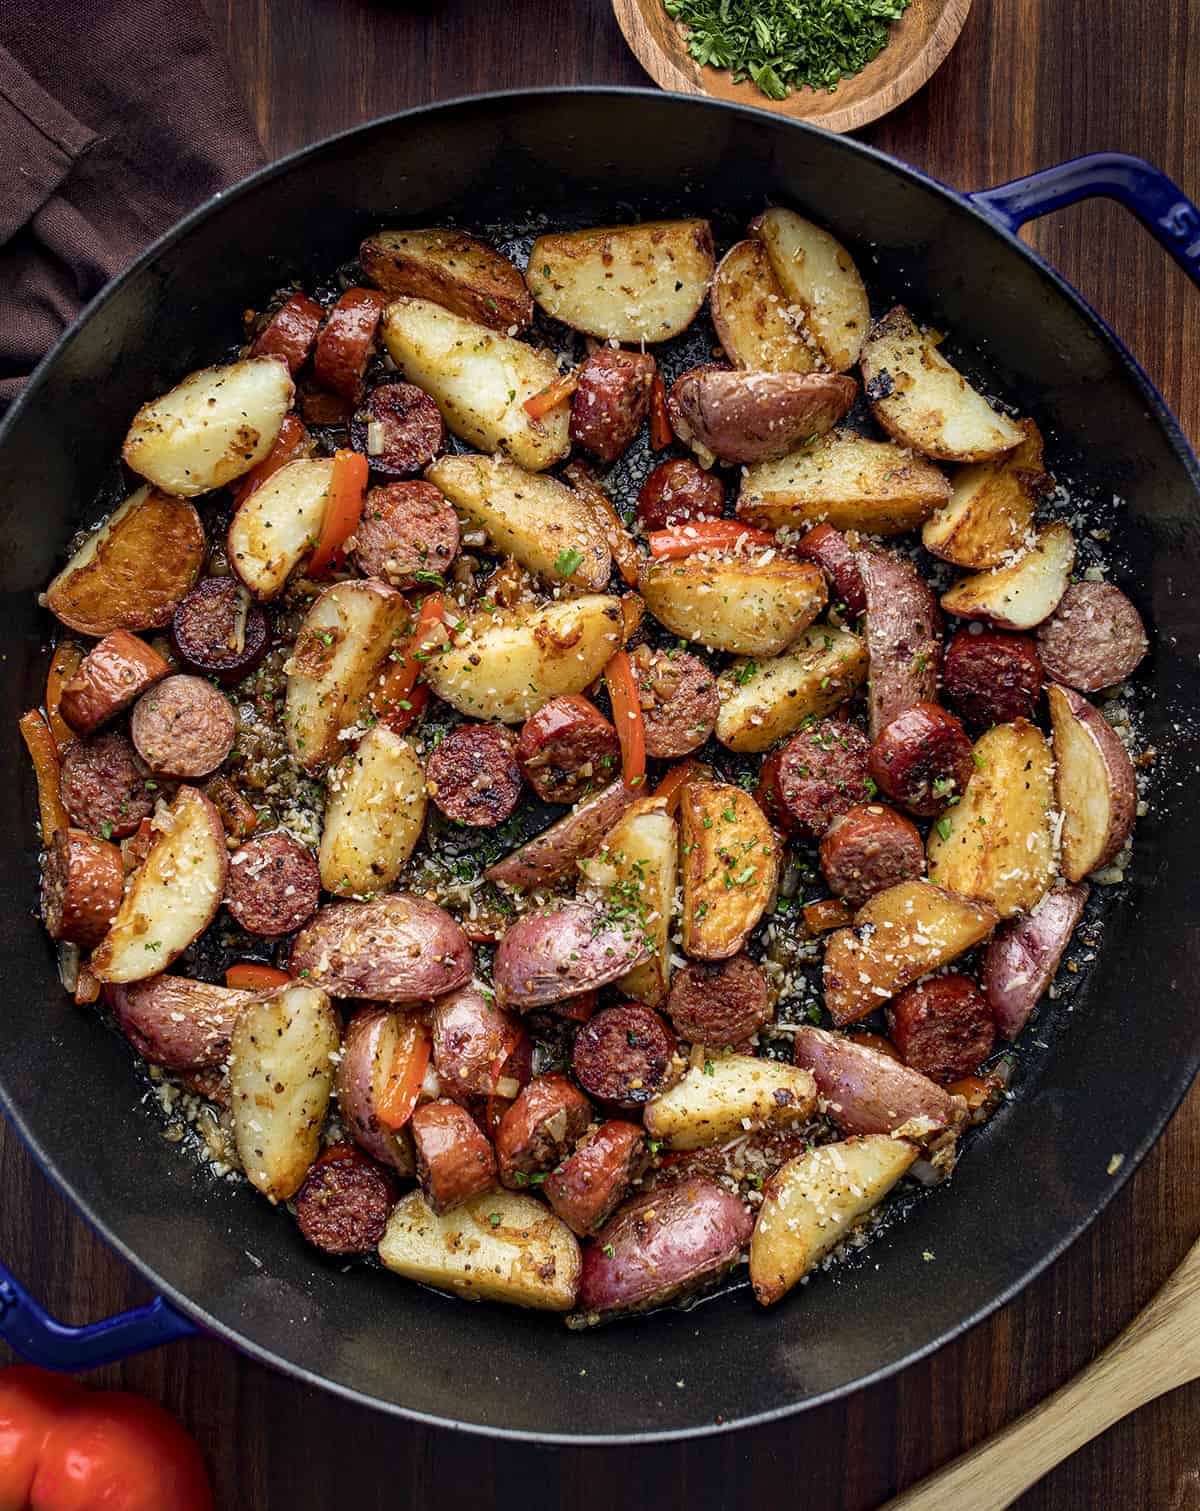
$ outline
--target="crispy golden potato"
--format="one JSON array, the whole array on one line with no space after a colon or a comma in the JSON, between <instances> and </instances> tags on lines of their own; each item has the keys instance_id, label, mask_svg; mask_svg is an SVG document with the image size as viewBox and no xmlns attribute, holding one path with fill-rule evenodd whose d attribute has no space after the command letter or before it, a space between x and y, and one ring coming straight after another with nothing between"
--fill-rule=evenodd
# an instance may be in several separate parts
<instances>
[{"instance_id":1,"label":"crispy golden potato","mask_svg":"<svg viewBox=\"0 0 1200 1511\"><path fill-rule=\"evenodd\" d=\"M843 372L857 363L870 323L869 303L863 282L849 254L829 233L789 209L774 207L757 218L749 229L764 245L776 276L790 304L802 311L805 324L833 371Z\"/></svg>"},{"instance_id":2,"label":"crispy golden potato","mask_svg":"<svg viewBox=\"0 0 1200 1511\"><path fill-rule=\"evenodd\" d=\"M752 1128L782 1129L807 1121L816 1108L816 1083L809 1071L742 1053L710 1057L703 1066L694 1067L670 1089L646 1104L642 1116L648 1135L673 1150L693 1150L720 1143Z\"/></svg>"},{"instance_id":3,"label":"crispy golden potato","mask_svg":"<svg viewBox=\"0 0 1200 1511\"><path fill-rule=\"evenodd\" d=\"M815 565L775 555L769 561L739 556L720 558L706 553L677 560L650 561L643 568L638 587L650 612L673 633L711 648L748 656L773 656L793 645L827 604L825 577Z\"/></svg>"},{"instance_id":4,"label":"crispy golden potato","mask_svg":"<svg viewBox=\"0 0 1200 1511\"><path fill-rule=\"evenodd\" d=\"M767 820L751 796L741 788L728 783L697 781L684 787L681 804L681 846L683 881L682 941L685 952L696 959L722 960L736 954L774 897L779 871L779 846Z\"/></svg>"},{"instance_id":5,"label":"crispy golden potato","mask_svg":"<svg viewBox=\"0 0 1200 1511\"><path fill-rule=\"evenodd\" d=\"M367 238L360 247L360 262L369 281L388 295L405 295L431 301L467 319L512 335L524 330L532 323L533 302L519 270L492 247L461 231L442 228L384 231Z\"/></svg>"},{"instance_id":6,"label":"crispy golden potato","mask_svg":"<svg viewBox=\"0 0 1200 1511\"><path fill-rule=\"evenodd\" d=\"M949 501L926 521L922 528L922 542L929 552L960 566L981 569L995 567L1008 555L1027 547L1037 500L1051 482L1043 468L1043 440L1033 420L1019 422L1024 438L1009 454L998 460L964 466L954 476Z\"/></svg>"},{"instance_id":7,"label":"crispy golden potato","mask_svg":"<svg viewBox=\"0 0 1200 1511\"><path fill-rule=\"evenodd\" d=\"M716 270L710 294L710 310L716 335L730 361L738 368L777 372L811 372L820 365L814 346L789 316L789 302L773 271L767 251L760 241L749 239L737 243L724 257Z\"/></svg>"},{"instance_id":8,"label":"crispy golden potato","mask_svg":"<svg viewBox=\"0 0 1200 1511\"><path fill-rule=\"evenodd\" d=\"M1052 723L1058 806L1062 813L1062 870L1069 882L1076 882L1112 861L1133 829L1137 806L1137 788L1134 770L1125 746L1099 710L1078 692L1052 683L1046 687Z\"/></svg>"},{"instance_id":9,"label":"crispy golden potato","mask_svg":"<svg viewBox=\"0 0 1200 1511\"><path fill-rule=\"evenodd\" d=\"M1027 630L1041 623L1053 613L1069 585L1076 554L1074 539L1069 526L1060 520L1039 530L1034 545L1013 563L963 578L941 597L941 606L946 612L963 618L984 619L1004 629Z\"/></svg>"},{"instance_id":10,"label":"crispy golden potato","mask_svg":"<svg viewBox=\"0 0 1200 1511\"><path fill-rule=\"evenodd\" d=\"M551 316L594 337L630 342L661 342L679 334L693 321L704 300L715 262L711 228L707 220L693 219L600 227L539 237L532 247L525 277L536 302Z\"/></svg>"},{"instance_id":11,"label":"crispy golden potato","mask_svg":"<svg viewBox=\"0 0 1200 1511\"><path fill-rule=\"evenodd\" d=\"M826 624L810 625L786 653L763 661L741 660L734 662L717 678L721 704L715 731L718 740L734 751L759 753L800 728L806 721L823 716L850 697L867 676L868 657L861 637Z\"/></svg>"},{"instance_id":12,"label":"crispy golden potato","mask_svg":"<svg viewBox=\"0 0 1200 1511\"><path fill-rule=\"evenodd\" d=\"M269 600L279 595L291 574L310 553L320 534L327 506L334 463L329 458L302 458L288 463L264 482L235 511L227 534L227 554L236 574L259 600Z\"/></svg>"},{"instance_id":13,"label":"crispy golden potato","mask_svg":"<svg viewBox=\"0 0 1200 1511\"><path fill-rule=\"evenodd\" d=\"M330 770L327 781L328 794L318 859L322 887L330 893L343 896L370 894L386 889L396 880L421 836L426 808L425 772L411 744L382 724L370 729L355 749Z\"/></svg>"},{"instance_id":14,"label":"crispy golden potato","mask_svg":"<svg viewBox=\"0 0 1200 1511\"><path fill-rule=\"evenodd\" d=\"M1023 719L990 728L974 745L975 769L962 796L931 828L927 847L929 880L955 893L988 901L1002 919L1030 910L1047 890L1055 874L1055 851L1051 811L1054 805L1053 762L1049 745L1037 727Z\"/></svg>"},{"instance_id":15,"label":"crispy golden potato","mask_svg":"<svg viewBox=\"0 0 1200 1511\"><path fill-rule=\"evenodd\" d=\"M678 859L677 830L665 799L646 796L630 806L606 836L598 852L579 862L579 868L587 880L608 890L612 902L623 908L632 908L638 926L652 950L650 959L634 967L616 983L625 995L657 1007L668 995L670 979L670 927L673 916Z\"/></svg>"}]
</instances>

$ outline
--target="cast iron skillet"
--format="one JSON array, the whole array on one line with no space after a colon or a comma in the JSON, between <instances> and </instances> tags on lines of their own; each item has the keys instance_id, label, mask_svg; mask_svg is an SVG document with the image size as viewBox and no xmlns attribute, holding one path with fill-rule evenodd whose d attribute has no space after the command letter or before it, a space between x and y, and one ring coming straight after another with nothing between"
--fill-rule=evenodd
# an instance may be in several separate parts
<instances>
[{"instance_id":1,"label":"cast iron skillet","mask_svg":"<svg viewBox=\"0 0 1200 1511\"><path fill-rule=\"evenodd\" d=\"M1146 737L1169 751L1200 693L1198 465L1150 382L1081 300L1010 234L1028 216L1098 191L1124 199L1196 277L1198 212L1160 174L1131 158L1093 157L969 200L850 140L717 101L604 88L495 95L419 109L357 129L270 167L189 217L114 283L45 361L0 434L0 576L7 652L0 675L0 740L10 778L0 794L0 823L12 842L0 882L0 928L8 988L0 1023L0 1099L38 1161L102 1235L170 1299L95 1329L60 1329L13 1282L0 1287L0 1329L23 1353L78 1369L192 1329L187 1317L267 1362L360 1400L425 1420L540 1441L631 1441L683 1436L769 1419L850 1391L928 1353L1008 1300L1089 1225L1157 1138L1200 1064L1197 1018L1200 814L1190 789L1160 778L1156 803L1139 827L1127 900L1107 922L1099 960L1047 1050L1024 1057L1016 1098L976 1140L956 1180L879 1238L866 1258L762 1313L743 1290L682 1313L570 1335L557 1319L448 1300L378 1272L322 1264L288 1220L242 1186L214 1183L162 1139L121 1040L67 1002L36 916L32 780L15 731L18 713L39 701L50 621L35 601L107 473L134 409L237 340L237 314L287 278L329 271L381 223L512 222L542 213L568 227L654 213L721 213L742 221L773 198L808 211L850 244L875 295L903 297L977 355L972 370L1019 400L1045 431L1055 468L1101 496L1122 495L1119 561L1153 635Z\"/></svg>"}]
</instances>

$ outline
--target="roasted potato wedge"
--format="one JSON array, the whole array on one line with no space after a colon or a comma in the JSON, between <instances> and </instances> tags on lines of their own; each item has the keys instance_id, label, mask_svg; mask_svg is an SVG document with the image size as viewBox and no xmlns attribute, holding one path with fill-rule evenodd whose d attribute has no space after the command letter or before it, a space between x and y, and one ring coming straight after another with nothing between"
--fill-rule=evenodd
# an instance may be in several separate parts
<instances>
[{"instance_id":1,"label":"roasted potato wedge","mask_svg":"<svg viewBox=\"0 0 1200 1511\"><path fill-rule=\"evenodd\" d=\"M586 595L539 607L517 608L506 614L477 613L452 636L451 648L430 659L424 671L433 692L461 712L480 719L519 724L554 696L581 692L598 676L623 639L623 619L619 598L599 595Z\"/></svg>"},{"instance_id":2,"label":"roasted potato wedge","mask_svg":"<svg viewBox=\"0 0 1200 1511\"><path fill-rule=\"evenodd\" d=\"M579 860L593 853L624 812L638 800L620 777L606 787L581 799L570 811L537 836L485 870L484 879L521 891L550 887L573 872Z\"/></svg>"},{"instance_id":3,"label":"roasted potato wedge","mask_svg":"<svg viewBox=\"0 0 1200 1511\"><path fill-rule=\"evenodd\" d=\"M1087 901L1089 890L1085 884L1052 887L1026 917L1013 919L1001 926L989 941L980 980L1000 1036L1011 1042L1016 1039L1053 979Z\"/></svg>"},{"instance_id":4,"label":"roasted potato wedge","mask_svg":"<svg viewBox=\"0 0 1200 1511\"><path fill-rule=\"evenodd\" d=\"M850 431L833 431L780 458L746 468L737 502L737 515L751 524L770 531L784 526L804 531L824 521L836 528L881 536L899 535L921 524L950 497L950 484L938 467L890 442L872 441Z\"/></svg>"},{"instance_id":5,"label":"roasted potato wedge","mask_svg":"<svg viewBox=\"0 0 1200 1511\"><path fill-rule=\"evenodd\" d=\"M853 404L858 389L851 378L829 373L734 371L712 367L697 367L686 372L673 384L668 397L668 413L674 433L708 467L716 457L731 463L752 464L783 456L808 440L829 431Z\"/></svg>"},{"instance_id":6,"label":"roasted potato wedge","mask_svg":"<svg viewBox=\"0 0 1200 1511\"><path fill-rule=\"evenodd\" d=\"M530 1196L497 1187L438 1217L418 1190L408 1193L393 1211L378 1251L383 1265L398 1274L469 1299L488 1300L544 1310L567 1311L574 1303L581 1271L580 1248L574 1233L543 1204Z\"/></svg>"},{"instance_id":7,"label":"roasted potato wedge","mask_svg":"<svg viewBox=\"0 0 1200 1511\"><path fill-rule=\"evenodd\" d=\"M238 1153L248 1180L273 1202L289 1199L298 1190L318 1150L333 1083L335 1060L340 1042L338 1022L326 992L297 983L252 1001L239 1015L233 1031L229 1061L233 1124Z\"/></svg>"},{"instance_id":8,"label":"roasted potato wedge","mask_svg":"<svg viewBox=\"0 0 1200 1511\"><path fill-rule=\"evenodd\" d=\"M792 211L775 206L757 218L749 229L765 247L775 274L790 305L802 311L804 325L817 344L830 368L841 373L857 363L870 325L870 311L866 290L853 260L832 235Z\"/></svg>"},{"instance_id":9,"label":"roasted potato wedge","mask_svg":"<svg viewBox=\"0 0 1200 1511\"><path fill-rule=\"evenodd\" d=\"M494 548L550 582L570 582L573 586L594 591L603 589L609 581L612 562L607 540L594 509L574 491L554 478L533 474L500 457L472 456L445 456L434 462L424 475L443 492L463 518L485 531Z\"/></svg>"},{"instance_id":10,"label":"roasted potato wedge","mask_svg":"<svg viewBox=\"0 0 1200 1511\"><path fill-rule=\"evenodd\" d=\"M205 930L216 914L223 895L228 869L225 833L215 806L197 789L181 785L144 861L128 882L125 896L107 935L91 954L91 971L103 983L132 983L160 973Z\"/></svg>"},{"instance_id":11,"label":"roasted potato wedge","mask_svg":"<svg viewBox=\"0 0 1200 1511\"><path fill-rule=\"evenodd\" d=\"M949 807L931 829L927 846L929 880L954 893L987 901L1002 919L1031 909L1051 885L1056 865L1052 817L1054 802L1054 764L1048 742L1037 727L1023 719L990 728L973 746L975 769L959 802Z\"/></svg>"},{"instance_id":12,"label":"roasted potato wedge","mask_svg":"<svg viewBox=\"0 0 1200 1511\"><path fill-rule=\"evenodd\" d=\"M1036 502L1051 483L1043 467L1043 440L1035 423L1028 418L1019 423L1024 437L1012 451L996 461L965 465L953 477L949 500L924 522L921 539L926 549L945 560L964 567L979 569L993 568L1028 544Z\"/></svg>"},{"instance_id":13,"label":"roasted potato wedge","mask_svg":"<svg viewBox=\"0 0 1200 1511\"><path fill-rule=\"evenodd\" d=\"M782 1129L807 1121L816 1108L816 1085L809 1071L750 1055L733 1054L707 1059L702 1067L693 1067L670 1089L646 1104L642 1117L649 1136L673 1150L693 1150L722 1142L750 1128Z\"/></svg>"},{"instance_id":14,"label":"roasted potato wedge","mask_svg":"<svg viewBox=\"0 0 1200 1511\"><path fill-rule=\"evenodd\" d=\"M1136 776L1127 750L1107 720L1087 699L1072 689L1049 683L1046 688L1052 724L1057 804L1063 815L1061 846L1063 875L1073 884L1104 866L1118 853L1133 828L1137 805Z\"/></svg>"},{"instance_id":15,"label":"roasted potato wedge","mask_svg":"<svg viewBox=\"0 0 1200 1511\"><path fill-rule=\"evenodd\" d=\"M369 730L355 750L330 770L327 781L328 794L318 859L322 888L335 895L358 895L383 891L397 879L421 835L426 809L425 774L411 743L381 724Z\"/></svg>"},{"instance_id":16,"label":"roasted potato wedge","mask_svg":"<svg viewBox=\"0 0 1200 1511\"><path fill-rule=\"evenodd\" d=\"M453 990L472 978L473 960L471 948L460 926L441 908L423 897L397 892L369 901L343 901L322 906L312 920L297 934L291 950L290 973L326 990L334 996L401 1004L428 1000Z\"/></svg>"},{"instance_id":17,"label":"roasted potato wedge","mask_svg":"<svg viewBox=\"0 0 1200 1511\"><path fill-rule=\"evenodd\" d=\"M869 1135L813 1149L788 1161L772 1177L765 1188L750 1247L750 1276L757 1301L764 1305L772 1305L827 1256L880 1201L913 1164L918 1152L913 1144L883 1135Z\"/></svg>"},{"instance_id":18,"label":"roasted potato wedge","mask_svg":"<svg viewBox=\"0 0 1200 1511\"><path fill-rule=\"evenodd\" d=\"M365 1004L351 1014L345 1028L335 1075L335 1090L341 1122L363 1150L407 1179L415 1175L415 1149L408 1124L395 1132L378 1117L378 1107L386 1095L397 1050L408 1038L412 1018L408 1013Z\"/></svg>"},{"instance_id":19,"label":"roasted potato wedge","mask_svg":"<svg viewBox=\"0 0 1200 1511\"><path fill-rule=\"evenodd\" d=\"M194 584L202 564L206 547L204 531L194 505L145 485L131 494L73 555L46 589L46 603L55 616L75 631L100 638L120 628L132 631L167 626L176 606Z\"/></svg>"},{"instance_id":20,"label":"roasted potato wedge","mask_svg":"<svg viewBox=\"0 0 1200 1511\"><path fill-rule=\"evenodd\" d=\"M906 880L875 895L856 913L854 927L836 931L828 937L823 970L825 1004L835 1024L844 1025L870 1014L911 982L958 957L990 934L999 918L989 905L957 896L925 880Z\"/></svg>"},{"instance_id":21,"label":"roasted potato wedge","mask_svg":"<svg viewBox=\"0 0 1200 1511\"><path fill-rule=\"evenodd\" d=\"M227 485L265 458L294 399L294 386L285 364L270 356L247 358L222 367L211 367L192 373L175 388L138 409L121 452L128 467L168 494L190 497Z\"/></svg>"},{"instance_id":22,"label":"roasted potato wedge","mask_svg":"<svg viewBox=\"0 0 1200 1511\"><path fill-rule=\"evenodd\" d=\"M868 657L868 709L870 737L874 740L890 721L918 702L936 702L942 650L941 623L936 600L926 580L910 560L885 550L858 553L856 559L866 599L866 613L863 628Z\"/></svg>"},{"instance_id":23,"label":"roasted potato wedge","mask_svg":"<svg viewBox=\"0 0 1200 1511\"><path fill-rule=\"evenodd\" d=\"M1019 425L991 406L939 352L927 333L919 329L906 309L897 305L876 323L861 351L863 382L875 416L883 428L899 442L940 461L984 462L1012 450L1023 439Z\"/></svg>"},{"instance_id":24,"label":"roasted potato wedge","mask_svg":"<svg viewBox=\"0 0 1200 1511\"><path fill-rule=\"evenodd\" d=\"M525 330L532 322L533 302L519 269L494 249L462 231L443 228L383 231L366 239L360 246L359 260L369 281L389 296L407 295L431 301L462 317L510 334Z\"/></svg>"},{"instance_id":25,"label":"roasted potato wedge","mask_svg":"<svg viewBox=\"0 0 1200 1511\"><path fill-rule=\"evenodd\" d=\"M356 725L367 710L365 701L385 660L408 628L409 612L405 599L397 591L375 580L338 582L321 593L307 613L286 666L285 720L289 750L304 770L315 771L341 754L340 736L345 728Z\"/></svg>"},{"instance_id":26,"label":"roasted potato wedge","mask_svg":"<svg viewBox=\"0 0 1200 1511\"><path fill-rule=\"evenodd\" d=\"M747 656L773 656L792 646L827 604L825 577L817 566L776 555L768 560L698 555L676 560L649 561L642 570L638 587L649 611L674 633L712 648Z\"/></svg>"},{"instance_id":27,"label":"roasted potato wedge","mask_svg":"<svg viewBox=\"0 0 1200 1511\"><path fill-rule=\"evenodd\" d=\"M759 241L749 239L736 243L717 266L710 294L710 309L715 331L725 353L735 367L762 371L803 373L813 371L820 363L813 343L790 317L789 301L776 277L765 247Z\"/></svg>"},{"instance_id":28,"label":"roasted potato wedge","mask_svg":"<svg viewBox=\"0 0 1200 1511\"><path fill-rule=\"evenodd\" d=\"M425 390L435 400L449 429L466 442L486 452L501 452L529 471L539 471L564 458L569 450L569 404L564 400L535 421L522 405L560 375L553 359L525 343L466 319L427 299L400 297L388 306L382 322L383 342L405 377Z\"/></svg>"},{"instance_id":29,"label":"roasted potato wedge","mask_svg":"<svg viewBox=\"0 0 1200 1511\"><path fill-rule=\"evenodd\" d=\"M1013 564L963 578L941 597L943 610L960 617L984 619L1004 629L1027 630L1041 623L1053 613L1068 587L1075 560L1075 542L1069 526L1060 520L1038 531L1035 544Z\"/></svg>"},{"instance_id":30,"label":"roasted potato wedge","mask_svg":"<svg viewBox=\"0 0 1200 1511\"><path fill-rule=\"evenodd\" d=\"M763 661L742 660L732 663L717 680L722 704L714 732L721 743L738 752L762 752L810 720L823 716L847 699L867 677L867 651L861 637L824 623L808 627L786 653Z\"/></svg>"},{"instance_id":31,"label":"roasted potato wedge","mask_svg":"<svg viewBox=\"0 0 1200 1511\"><path fill-rule=\"evenodd\" d=\"M613 982L650 958L650 945L642 933L625 915L617 917L588 902L572 898L549 908L524 914L509 927L496 952L492 978L500 1005L524 1011L544 1007L576 997Z\"/></svg>"},{"instance_id":32,"label":"roasted potato wedge","mask_svg":"<svg viewBox=\"0 0 1200 1511\"><path fill-rule=\"evenodd\" d=\"M670 978L670 927L673 913L678 860L677 831L666 800L649 796L635 801L607 834L599 852L579 862L580 871L593 884L607 889L615 902L633 909L639 928L651 950L651 958L619 978L618 987L625 995L652 1006L659 1006L668 994Z\"/></svg>"},{"instance_id":33,"label":"roasted potato wedge","mask_svg":"<svg viewBox=\"0 0 1200 1511\"><path fill-rule=\"evenodd\" d=\"M310 553L320 534L328 500L334 464L329 458L301 458L287 463L252 493L234 513L227 535L227 556L236 574L257 599L270 600L280 594L291 574Z\"/></svg>"},{"instance_id":34,"label":"roasted potato wedge","mask_svg":"<svg viewBox=\"0 0 1200 1511\"><path fill-rule=\"evenodd\" d=\"M849 1036L801 1024L793 1038L795 1063L813 1073L823 1108L845 1135L887 1133L923 1144L959 1130L966 1119L966 1103L917 1070L866 1043L857 1042Z\"/></svg>"},{"instance_id":35,"label":"roasted potato wedge","mask_svg":"<svg viewBox=\"0 0 1200 1511\"><path fill-rule=\"evenodd\" d=\"M525 275L532 296L546 313L580 331L602 339L631 342L668 340L688 327L703 304L715 262L711 227L707 220L693 219L601 227L542 236L534 242Z\"/></svg>"},{"instance_id":36,"label":"roasted potato wedge","mask_svg":"<svg viewBox=\"0 0 1200 1511\"><path fill-rule=\"evenodd\" d=\"M699 959L724 959L737 953L774 897L779 871L779 848L769 823L751 796L741 788L728 783L699 781L687 784L681 799L681 844L683 883L682 943L686 954Z\"/></svg>"},{"instance_id":37,"label":"roasted potato wedge","mask_svg":"<svg viewBox=\"0 0 1200 1511\"><path fill-rule=\"evenodd\" d=\"M178 1071L218 1067L226 1061L232 1030L240 1012L254 999L255 994L177 975L161 974L128 984L107 987L105 997L127 1039L146 1060Z\"/></svg>"}]
</instances>

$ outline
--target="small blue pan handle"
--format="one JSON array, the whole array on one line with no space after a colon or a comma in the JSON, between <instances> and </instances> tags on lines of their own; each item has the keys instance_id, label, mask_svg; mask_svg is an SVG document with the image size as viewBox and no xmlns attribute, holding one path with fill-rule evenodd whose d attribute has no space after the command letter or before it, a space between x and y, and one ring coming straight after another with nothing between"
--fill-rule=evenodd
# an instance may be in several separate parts
<instances>
[{"instance_id":1,"label":"small blue pan handle","mask_svg":"<svg viewBox=\"0 0 1200 1511\"><path fill-rule=\"evenodd\" d=\"M198 1328L160 1296L145 1305L95 1323L72 1327L55 1320L0 1264L0 1337L19 1355L31 1363L57 1371L74 1373L112 1363L159 1345L197 1334Z\"/></svg>"},{"instance_id":2,"label":"small blue pan handle","mask_svg":"<svg viewBox=\"0 0 1200 1511\"><path fill-rule=\"evenodd\" d=\"M1104 195L1118 201L1141 221L1196 284L1200 285L1200 210L1171 179L1143 159L1127 154L1108 152L1082 156L1016 180L965 196L969 202L1012 233L1029 220L1085 199Z\"/></svg>"}]
</instances>

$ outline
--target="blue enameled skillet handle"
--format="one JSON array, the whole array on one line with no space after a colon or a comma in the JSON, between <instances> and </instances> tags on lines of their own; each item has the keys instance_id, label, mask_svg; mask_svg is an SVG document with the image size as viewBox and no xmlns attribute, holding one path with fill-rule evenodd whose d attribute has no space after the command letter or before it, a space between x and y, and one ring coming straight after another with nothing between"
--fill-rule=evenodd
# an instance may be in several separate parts
<instances>
[{"instance_id":1,"label":"blue enameled skillet handle","mask_svg":"<svg viewBox=\"0 0 1200 1511\"><path fill-rule=\"evenodd\" d=\"M1099 196L1113 198L1134 214L1194 281L1200 286L1200 210L1168 176L1137 156L1112 152L1088 154L998 186L966 195L966 200L1012 233L1028 221L1082 200Z\"/></svg>"},{"instance_id":2,"label":"blue enameled skillet handle","mask_svg":"<svg viewBox=\"0 0 1200 1511\"><path fill-rule=\"evenodd\" d=\"M76 1372L109 1364L158 1345L197 1334L198 1328L160 1296L142 1306L92 1324L68 1327L48 1314L0 1263L0 1336L16 1353L31 1363L57 1371Z\"/></svg>"}]
</instances>

